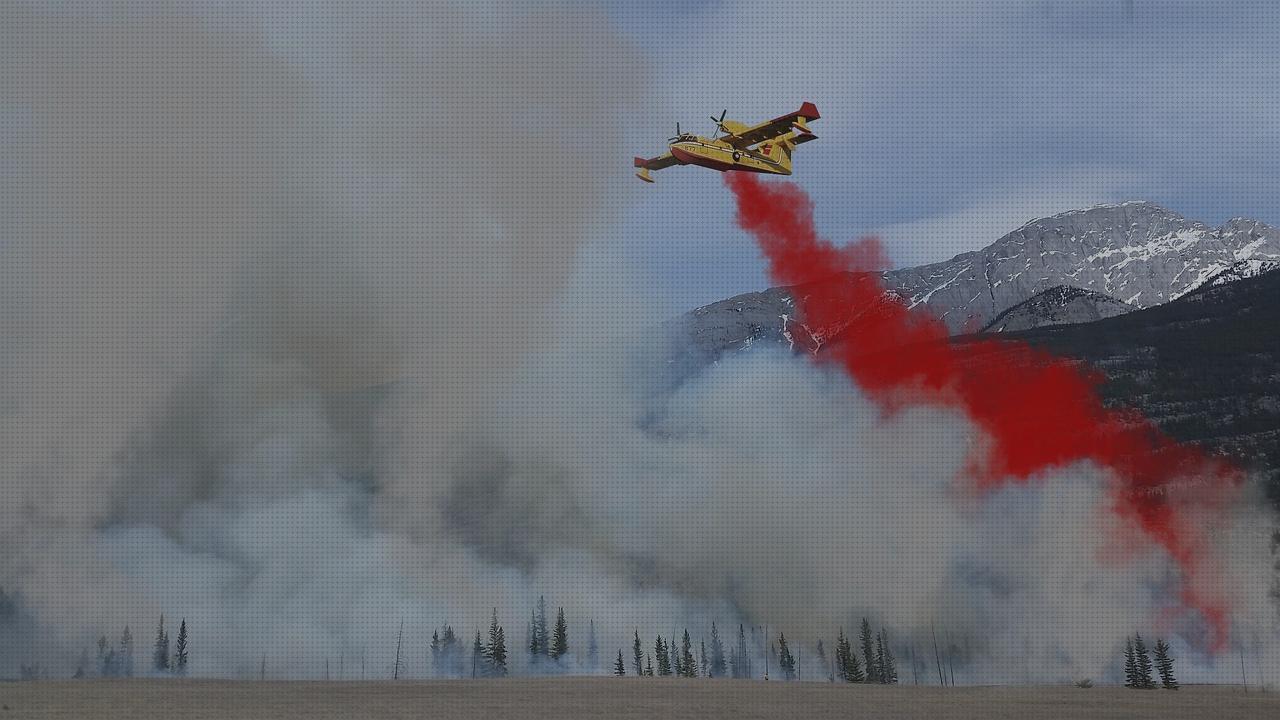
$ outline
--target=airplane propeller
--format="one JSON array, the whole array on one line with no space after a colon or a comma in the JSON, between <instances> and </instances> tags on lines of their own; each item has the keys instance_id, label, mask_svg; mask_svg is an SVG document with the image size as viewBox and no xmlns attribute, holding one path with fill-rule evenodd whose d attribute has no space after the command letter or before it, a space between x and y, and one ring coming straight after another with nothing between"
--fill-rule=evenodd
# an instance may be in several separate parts
<instances>
[{"instance_id":1,"label":"airplane propeller","mask_svg":"<svg viewBox=\"0 0 1280 720\"><path fill-rule=\"evenodd\" d=\"M716 128L711 139L715 138L719 131L723 129L723 122L727 114L727 108L722 111L722 114L718 120L714 115L709 116L716 124Z\"/></svg>"}]
</instances>

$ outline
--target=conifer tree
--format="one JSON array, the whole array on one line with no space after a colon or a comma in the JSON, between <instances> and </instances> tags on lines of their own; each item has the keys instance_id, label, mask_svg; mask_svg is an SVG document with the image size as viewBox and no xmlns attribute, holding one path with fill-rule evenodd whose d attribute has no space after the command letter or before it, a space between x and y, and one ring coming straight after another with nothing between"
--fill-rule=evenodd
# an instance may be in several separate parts
<instances>
[{"instance_id":1,"label":"conifer tree","mask_svg":"<svg viewBox=\"0 0 1280 720\"><path fill-rule=\"evenodd\" d=\"M748 648L743 625L740 623L738 645L736 653L737 661L737 668L733 677L748 679L754 677L751 657Z\"/></svg>"},{"instance_id":2,"label":"conifer tree","mask_svg":"<svg viewBox=\"0 0 1280 720\"><path fill-rule=\"evenodd\" d=\"M878 682L883 683L887 683L887 678L886 659L882 634L876 633L875 674Z\"/></svg>"},{"instance_id":3,"label":"conifer tree","mask_svg":"<svg viewBox=\"0 0 1280 720\"><path fill-rule=\"evenodd\" d=\"M672 669L667 647L660 634L655 641L655 649L654 654L657 661L657 676L672 676Z\"/></svg>"},{"instance_id":4,"label":"conifer tree","mask_svg":"<svg viewBox=\"0 0 1280 720\"><path fill-rule=\"evenodd\" d=\"M723 644L719 636L717 625L713 622L711 632L711 655L708 675L713 678L718 677L724 677L727 671L725 654Z\"/></svg>"},{"instance_id":5,"label":"conifer tree","mask_svg":"<svg viewBox=\"0 0 1280 720\"><path fill-rule=\"evenodd\" d=\"M102 635L97 644L97 654L96 658L97 662L98 674L101 677L110 677L110 667L108 663L108 641L105 635Z\"/></svg>"},{"instance_id":6,"label":"conifer tree","mask_svg":"<svg viewBox=\"0 0 1280 720\"><path fill-rule=\"evenodd\" d=\"M471 677L475 678L485 670L486 660L484 656L484 649L481 637L481 633L477 630L474 639L471 656ZM397 663L396 671L398 676L399 667Z\"/></svg>"},{"instance_id":7,"label":"conifer tree","mask_svg":"<svg viewBox=\"0 0 1280 720\"><path fill-rule=\"evenodd\" d=\"M529 653L531 667L540 664L542 658L550 653L550 637L545 608L545 598L540 596L536 607L531 616Z\"/></svg>"},{"instance_id":8,"label":"conifer tree","mask_svg":"<svg viewBox=\"0 0 1280 720\"><path fill-rule=\"evenodd\" d=\"M486 662L486 674L490 676L506 676L508 672L507 663L507 651L505 643L505 630L497 623L496 606L492 612L488 643L484 650Z\"/></svg>"},{"instance_id":9,"label":"conifer tree","mask_svg":"<svg viewBox=\"0 0 1280 720\"><path fill-rule=\"evenodd\" d=\"M625 676L626 673L621 649L619 649L613 671L614 676L619 677Z\"/></svg>"},{"instance_id":10,"label":"conifer tree","mask_svg":"<svg viewBox=\"0 0 1280 720\"><path fill-rule=\"evenodd\" d=\"M705 641L700 640L699 659L699 665L700 669L699 676L704 677L708 677L708 661Z\"/></svg>"},{"instance_id":11,"label":"conifer tree","mask_svg":"<svg viewBox=\"0 0 1280 720\"><path fill-rule=\"evenodd\" d=\"M540 595L537 610L537 623L534 630L538 637L538 644L543 654L550 654L550 628L547 620L545 598Z\"/></svg>"},{"instance_id":12,"label":"conifer tree","mask_svg":"<svg viewBox=\"0 0 1280 720\"><path fill-rule=\"evenodd\" d=\"M643 675L642 655L641 644L638 634L638 629L635 630L633 645L633 670L637 676Z\"/></svg>"},{"instance_id":13,"label":"conifer tree","mask_svg":"<svg viewBox=\"0 0 1280 720\"><path fill-rule=\"evenodd\" d=\"M877 672L877 658L874 652L872 644L872 636L869 622L863 617L861 627L861 633L860 638L865 670L865 677L868 682L881 682Z\"/></svg>"},{"instance_id":14,"label":"conifer tree","mask_svg":"<svg viewBox=\"0 0 1280 720\"><path fill-rule=\"evenodd\" d=\"M898 675L896 667L896 660L892 652L890 643L886 631L882 629L878 641L878 653L881 658L881 682L885 684L896 684L898 681Z\"/></svg>"},{"instance_id":15,"label":"conifer tree","mask_svg":"<svg viewBox=\"0 0 1280 720\"><path fill-rule=\"evenodd\" d=\"M649 677L655 677L654 668L651 655L646 654L646 665L644 670L643 675Z\"/></svg>"},{"instance_id":16,"label":"conifer tree","mask_svg":"<svg viewBox=\"0 0 1280 720\"><path fill-rule=\"evenodd\" d=\"M848 640L841 627L838 631L837 640L834 657L834 675L845 681L850 681L848 676L849 654L849 649Z\"/></svg>"},{"instance_id":17,"label":"conifer tree","mask_svg":"<svg viewBox=\"0 0 1280 720\"><path fill-rule=\"evenodd\" d=\"M170 645L168 636L164 628L164 619L162 614L157 627L157 633L154 645L153 662L153 669L156 673L169 671L169 651Z\"/></svg>"},{"instance_id":18,"label":"conifer tree","mask_svg":"<svg viewBox=\"0 0 1280 720\"><path fill-rule=\"evenodd\" d=\"M132 677L135 671L134 654L134 639L127 624L122 631L117 658L118 665L117 674L123 677Z\"/></svg>"},{"instance_id":19,"label":"conifer tree","mask_svg":"<svg viewBox=\"0 0 1280 720\"><path fill-rule=\"evenodd\" d=\"M841 677L847 682L862 682L866 680L861 663L852 649L850 637L844 634L841 627L837 648L837 665L841 670Z\"/></svg>"},{"instance_id":20,"label":"conifer tree","mask_svg":"<svg viewBox=\"0 0 1280 720\"><path fill-rule=\"evenodd\" d=\"M679 661L680 675L683 677L696 677L697 673L697 667L691 651L691 641L687 629L684 629Z\"/></svg>"},{"instance_id":21,"label":"conifer tree","mask_svg":"<svg viewBox=\"0 0 1280 720\"><path fill-rule=\"evenodd\" d=\"M599 650L593 618L589 623L588 647L587 660L588 669L592 672L598 671L599 667Z\"/></svg>"},{"instance_id":22,"label":"conifer tree","mask_svg":"<svg viewBox=\"0 0 1280 720\"><path fill-rule=\"evenodd\" d=\"M1170 645L1162 639L1158 639L1154 647L1155 657L1155 665L1160 678L1162 687L1166 689L1176 690L1180 687L1173 674L1174 659L1169 655Z\"/></svg>"},{"instance_id":23,"label":"conifer tree","mask_svg":"<svg viewBox=\"0 0 1280 720\"><path fill-rule=\"evenodd\" d=\"M795 679L795 661L785 639L785 635L780 633L778 645L779 647L779 666L785 680L790 681Z\"/></svg>"},{"instance_id":24,"label":"conifer tree","mask_svg":"<svg viewBox=\"0 0 1280 720\"><path fill-rule=\"evenodd\" d=\"M1137 686L1146 689L1155 688L1155 683L1151 675L1153 667L1152 662L1149 656L1144 642L1140 634L1135 634L1134 643L1134 651L1138 674L1137 677L1138 682Z\"/></svg>"},{"instance_id":25,"label":"conifer tree","mask_svg":"<svg viewBox=\"0 0 1280 720\"><path fill-rule=\"evenodd\" d=\"M184 676L187 674L188 658L188 631L184 617L181 622L179 631L175 647L175 651L172 664L172 673L178 676Z\"/></svg>"},{"instance_id":26,"label":"conifer tree","mask_svg":"<svg viewBox=\"0 0 1280 720\"><path fill-rule=\"evenodd\" d=\"M564 656L568 653L567 632L567 625L564 614L563 607L558 609L556 622L549 651L549 655L553 661L559 663Z\"/></svg>"},{"instance_id":27,"label":"conifer tree","mask_svg":"<svg viewBox=\"0 0 1280 720\"><path fill-rule=\"evenodd\" d=\"M432 671L434 677L441 677L441 666L440 657L441 643L438 630L433 630L432 640L430 645L431 663Z\"/></svg>"},{"instance_id":28,"label":"conifer tree","mask_svg":"<svg viewBox=\"0 0 1280 720\"><path fill-rule=\"evenodd\" d=\"M1125 687L1134 688L1139 687L1137 659L1132 639L1127 636L1124 654L1125 660L1124 672L1125 676Z\"/></svg>"}]
</instances>

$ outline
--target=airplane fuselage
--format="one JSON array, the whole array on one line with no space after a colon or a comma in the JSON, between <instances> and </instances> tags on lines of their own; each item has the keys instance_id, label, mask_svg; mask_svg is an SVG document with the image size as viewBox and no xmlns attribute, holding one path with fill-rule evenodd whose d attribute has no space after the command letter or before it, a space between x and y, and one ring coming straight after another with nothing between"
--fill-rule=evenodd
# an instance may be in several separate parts
<instances>
[{"instance_id":1,"label":"airplane fuselage","mask_svg":"<svg viewBox=\"0 0 1280 720\"><path fill-rule=\"evenodd\" d=\"M726 143L698 136L692 139L683 139L670 143L669 149L673 157L682 165L696 165L722 171L745 171L786 175L791 175L790 163L786 162L781 147L766 145L759 149L738 149Z\"/></svg>"}]
</instances>

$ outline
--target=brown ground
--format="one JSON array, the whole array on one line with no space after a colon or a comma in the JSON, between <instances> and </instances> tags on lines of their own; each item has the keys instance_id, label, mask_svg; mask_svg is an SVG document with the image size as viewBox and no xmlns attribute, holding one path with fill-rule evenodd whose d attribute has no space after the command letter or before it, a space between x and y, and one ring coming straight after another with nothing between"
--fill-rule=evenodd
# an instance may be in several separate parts
<instances>
[{"instance_id":1,"label":"brown ground","mask_svg":"<svg viewBox=\"0 0 1280 720\"><path fill-rule=\"evenodd\" d=\"M978 719L1073 718L1093 720L1105 718L1210 718L1214 720L1280 718L1280 693L1224 686L1193 686L1177 691L1137 691L1114 687L1003 687L946 689L933 687L665 679L559 678L476 681L326 682L267 682L195 680L55 681L0 683L0 720L24 718L198 720L256 718L448 718L452 720L508 718L561 720L596 718L649 720L681 718L828 718Z\"/></svg>"}]
</instances>

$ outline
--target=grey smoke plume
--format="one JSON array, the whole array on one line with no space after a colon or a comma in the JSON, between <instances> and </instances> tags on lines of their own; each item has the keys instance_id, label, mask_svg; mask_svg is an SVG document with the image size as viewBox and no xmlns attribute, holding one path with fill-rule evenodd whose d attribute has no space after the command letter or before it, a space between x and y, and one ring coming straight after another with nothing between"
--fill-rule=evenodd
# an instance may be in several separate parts
<instances>
[{"instance_id":1,"label":"grey smoke plume","mask_svg":"<svg viewBox=\"0 0 1280 720\"><path fill-rule=\"evenodd\" d=\"M416 541L438 537L429 511L441 473L435 457L459 426L547 331L545 311L558 295L591 228L607 218L622 117L645 88L638 55L594 10L570 7L534 12L460 3L203 4L175 2L54 6L10 2L0 12L0 106L5 134L3 271L3 467L6 501L0 510L1 576L65 643L80 642L86 627L108 629L165 611L164 592L218 606L270 563L261 545L315 532L336 541L355 519L364 533L376 522ZM398 378L420 379L383 426L343 405L349 393ZM112 565L99 554L129 539L147 542ZM278 557L304 576L316 569L304 554ZM253 624L258 609L249 603L222 620ZM364 506L376 471L379 507L355 512L343 502ZM247 602L274 602L286 588L266 588ZM208 669L225 673L231 652Z\"/></svg>"},{"instance_id":2,"label":"grey smoke plume","mask_svg":"<svg viewBox=\"0 0 1280 720\"><path fill-rule=\"evenodd\" d=\"M705 636L716 618L729 645L737 622L780 628L805 648L866 616L921 652L931 621L963 639L970 679L1061 679L1107 672L1125 635L1158 619L1168 566L1143 551L1106 563L1118 531L1099 526L1102 478L1081 466L979 504L965 500L953 483L977 434L962 417L931 409L886 417L843 378L784 354L763 353L726 363L656 399L649 390L660 349L619 337L620 312L641 306L608 257L587 244L608 233L622 158L620 119L650 91L639 54L597 14L576 7L527 13L459 4L276 5L164 3L59 8L8 3L0 13L0 114L8 160L1 166L0 389L5 503L0 508L0 587L15 593L28 625L0 668L34 660L65 670L93 639L129 623L142 648L158 615L189 618L196 674L255 677L264 653L272 676L319 677L325 659L385 677L398 621L404 619L409 675L425 675L426 637L447 621L468 641L496 607L514 649L538 595L565 609L580 653L588 618L596 618L603 667L632 633ZM1258 638L1273 639L1265 542L1250 535L1223 544L1241 582L1241 620Z\"/></svg>"}]
</instances>

